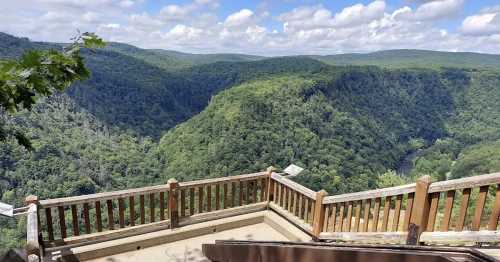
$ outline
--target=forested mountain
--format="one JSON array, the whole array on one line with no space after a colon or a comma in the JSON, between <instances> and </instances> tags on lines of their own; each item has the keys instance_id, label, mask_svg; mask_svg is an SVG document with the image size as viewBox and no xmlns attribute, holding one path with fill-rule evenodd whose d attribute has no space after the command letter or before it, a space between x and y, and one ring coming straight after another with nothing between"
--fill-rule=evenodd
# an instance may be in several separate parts
<instances>
[{"instance_id":1,"label":"forested mountain","mask_svg":"<svg viewBox=\"0 0 500 262\"><path fill-rule=\"evenodd\" d=\"M345 54L318 56L309 56L332 65L372 65L393 68L405 68L409 67L430 68L438 69L441 67L468 68L484 68L500 70L500 55L496 55L464 52L444 52L424 50L419 50L404 49L400 50L387 50L363 54Z\"/></svg>"},{"instance_id":2,"label":"forested mountain","mask_svg":"<svg viewBox=\"0 0 500 262\"><path fill-rule=\"evenodd\" d=\"M101 191L161 183L174 176L179 180L230 175L261 170L272 164L281 168L293 163L306 167L306 172L298 177L301 182L314 189L324 188L333 193L364 190L382 185L397 184L423 174L430 174L437 180L500 171L500 59L495 55L399 50L357 55L311 56L268 58L233 54L211 55L194 55L161 50L146 50L123 44L111 43L108 47L94 52L84 51L87 66L92 72L91 78L70 88L67 92L39 102L31 113L23 111L12 117L0 113L1 120L24 128L33 142L33 151L28 151L14 142L0 144L0 201L21 205L25 195L34 194L44 198L83 194ZM38 43L0 33L0 60L19 57L25 50L32 48L61 48L61 44ZM14 247L23 236L24 225L0 219L0 247ZM416 157L409 160L415 166L405 178L392 173L380 175L396 169L407 156L413 153Z\"/></svg>"}]
</instances>

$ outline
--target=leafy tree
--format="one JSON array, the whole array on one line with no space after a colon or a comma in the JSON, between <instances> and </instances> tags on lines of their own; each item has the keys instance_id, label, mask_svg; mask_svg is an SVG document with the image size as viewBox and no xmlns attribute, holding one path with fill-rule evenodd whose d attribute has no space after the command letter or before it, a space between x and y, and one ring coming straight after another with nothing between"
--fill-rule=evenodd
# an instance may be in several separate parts
<instances>
[{"instance_id":1,"label":"leafy tree","mask_svg":"<svg viewBox=\"0 0 500 262\"><path fill-rule=\"evenodd\" d=\"M102 47L105 45L101 38L92 33L85 32L71 39L74 41L60 51L56 50L31 50L27 52L18 60L8 60L0 63L0 112L5 111L11 113L17 112L21 107L30 111L38 96L49 96L55 92L59 91L63 91L74 82L89 77L90 73L85 66L80 51L81 47L89 48ZM4 120L0 124L0 141L4 141L9 138L13 137L23 146L30 148L31 144L28 138L19 130L13 126L6 126Z\"/></svg>"}]
</instances>

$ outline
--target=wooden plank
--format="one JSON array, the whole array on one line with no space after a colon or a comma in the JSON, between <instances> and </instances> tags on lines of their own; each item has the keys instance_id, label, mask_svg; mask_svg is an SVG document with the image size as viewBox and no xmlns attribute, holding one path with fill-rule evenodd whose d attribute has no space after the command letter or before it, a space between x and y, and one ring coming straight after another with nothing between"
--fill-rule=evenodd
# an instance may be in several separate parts
<instances>
[{"instance_id":1,"label":"wooden plank","mask_svg":"<svg viewBox=\"0 0 500 262\"><path fill-rule=\"evenodd\" d=\"M348 202L348 206L346 220L346 232L350 232L351 231L352 217L353 202Z\"/></svg>"},{"instance_id":2,"label":"wooden plank","mask_svg":"<svg viewBox=\"0 0 500 262\"><path fill-rule=\"evenodd\" d=\"M338 218L339 223L337 224L339 224L337 232L343 232L344 224L344 215L345 203L339 203L340 207L339 212L339 220Z\"/></svg>"},{"instance_id":3,"label":"wooden plank","mask_svg":"<svg viewBox=\"0 0 500 262\"><path fill-rule=\"evenodd\" d=\"M362 232L368 232L369 221L370 215L371 201L372 200L368 199L366 200L365 201L364 215L363 222L363 227Z\"/></svg>"},{"instance_id":4,"label":"wooden plank","mask_svg":"<svg viewBox=\"0 0 500 262\"><path fill-rule=\"evenodd\" d=\"M251 187L251 181L246 181L242 182L244 183L246 191L244 195L244 200L245 204L250 204L251 198L251 190L250 185Z\"/></svg>"},{"instance_id":5,"label":"wooden plank","mask_svg":"<svg viewBox=\"0 0 500 262\"><path fill-rule=\"evenodd\" d=\"M160 221L163 220L165 220L165 191L164 193L163 191L159 193L159 200L160 216Z\"/></svg>"},{"instance_id":6,"label":"wooden plank","mask_svg":"<svg viewBox=\"0 0 500 262\"><path fill-rule=\"evenodd\" d=\"M45 213L47 228L47 230L49 241L53 241L54 239L53 223L52 219L51 208L45 208Z\"/></svg>"},{"instance_id":7,"label":"wooden plank","mask_svg":"<svg viewBox=\"0 0 500 262\"><path fill-rule=\"evenodd\" d=\"M102 224L101 209L101 205L100 201L96 201L95 203L96 217L96 227L98 232L102 232Z\"/></svg>"},{"instance_id":8,"label":"wooden plank","mask_svg":"<svg viewBox=\"0 0 500 262\"><path fill-rule=\"evenodd\" d=\"M377 232L378 227L378 223L380 210L381 198L375 198L374 210L373 217L373 222L371 230L373 232Z\"/></svg>"},{"instance_id":9,"label":"wooden plank","mask_svg":"<svg viewBox=\"0 0 500 262\"><path fill-rule=\"evenodd\" d=\"M427 224L427 231L431 232L434 231L436 218L438 209L438 205L440 196L440 192L430 193L431 197L431 202L430 207L429 216Z\"/></svg>"},{"instance_id":10,"label":"wooden plank","mask_svg":"<svg viewBox=\"0 0 500 262\"><path fill-rule=\"evenodd\" d=\"M223 209L229 208L228 207L228 185L229 184L225 183L223 185Z\"/></svg>"},{"instance_id":11,"label":"wooden plank","mask_svg":"<svg viewBox=\"0 0 500 262\"><path fill-rule=\"evenodd\" d=\"M328 223L329 227L330 228L326 231L333 232L335 231L336 222L337 204L330 204L331 208L331 213L330 218Z\"/></svg>"},{"instance_id":12,"label":"wooden plank","mask_svg":"<svg viewBox=\"0 0 500 262\"><path fill-rule=\"evenodd\" d=\"M37 205L38 203L36 197L31 198L31 200L29 195L27 198L26 204L28 204L28 209L26 213L26 244L25 249L29 258L34 256L37 258L40 253L40 249L39 234L40 230L39 226L38 209ZM8 259L2 259L6 261ZM30 258L29 261L33 261Z\"/></svg>"},{"instance_id":13,"label":"wooden plank","mask_svg":"<svg viewBox=\"0 0 500 262\"><path fill-rule=\"evenodd\" d=\"M293 198L293 194L292 189L288 188L287 189L287 209L291 214L292 206Z\"/></svg>"},{"instance_id":14,"label":"wooden plank","mask_svg":"<svg viewBox=\"0 0 500 262\"><path fill-rule=\"evenodd\" d=\"M312 230L313 230L312 226L307 223L303 220L299 219L298 217L294 216L280 206L275 203L271 202L270 201L269 206L270 208L287 219L290 222L303 229L303 230L312 234Z\"/></svg>"},{"instance_id":15,"label":"wooden plank","mask_svg":"<svg viewBox=\"0 0 500 262\"><path fill-rule=\"evenodd\" d=\"M125 226L125 214L124 216L125 209L124 204L124 200L123 198L119 198L118 200L119 216L119 222L120 228L124 228Z\"/></svg>"},{"instance_id":16,"label":"wooden plank","mask_svg":"<svg viewBox=\"0 0 500 262\"><path fill-rule=\"evenodd\" d=\"M416 182L411 184L394 187L380 189L353 193L331 196L329 196L324 199L324 203L335 203L361 200L379 198L384 198L388 196L393 196L403 194L411 193L415 192Z\"/></svg>"},{"instance_id":17,"label":"wooden plank","mask_svg":"<svg viewBox=\"0 0 500 262\"><path fill-rule=\"evenodd\" d=\"M268 173L266 172L258 172L256 173L246 174L234 176L230 176L217 178L212 178L208 179L198 180L183 182L179 182L179 187L185 188L188 187L196 187L216 184L228 182L238 182L242 181L255 180L255 179L267 177Z\"/></svg>"},{"instance_id":18,"label":"wooden plank","mask_svg":"<svg viewBox=\"0 0 500 262\"><path fill-rule=\"evenodd\" d=\"M220 209L220 184L216 184L215 191L215 209L218 210Z\"/></svg>"},{"instance_id":19,"label":"wooden plank","mask_svg":"<svg viewBox=\"0 0 500 262\"><path fill-rule=\"evenodd\" d=\"M319 237L322 240L332 240L362 243L382 243L399 244L403 244L406 242L407 234L406 232L322 232Z\"/></svg>"},{"instance_id":20,"label":"wooden plank","mask_svg":"<svg viewBox=\"0 0 500 262\"><path fill-rule=\"evenodd\" d=\"M481 221L481 217L483 212L487 196L489 187L488 185L484 186L481 186L480 188L478 197L476 201L475 208L475 213L472 222L472 231L478 231L480 228Z\"/></svg>"},{"instance_id":21,"label":"wooden plank","mask_svg":"<svg viewBox=\"0 0 500 262\"><path fill-rule=\"evenodd\" d=\"M244 188L243 181L240 181L239 184L239 197L238 206L242 206L243 205L243 201L244 197L243 196Z\"/></svg>"},{"instance_id":22,"label":"wooden plank","mask_svg":"<svg viewBox=\"0 0 500 262\"><path fill-rule=\"evenodd\" d=\"M381 232L387 232L388 225L389 219L389 215L391 208L391 201L392 197L391 196L387 196L385 199L384 203L383 216Z\"/></svg>"},{"instance_id":23,"label":"wooden plank","mask_svg":"<svg viewBox=\"0 0 500 262\"><path fill-rule=\"evenodd\" d=\"M462 231L465 223L468 207L468 205L470 197L471 192L471 188L464 188L463 191L461 203L458 220L457 222L456 231Z\"/></svg>"},{"instance_id":24,"label":"wooden plank","mask_svg":"<svg viewBox=\"0 0 500 262\"><path fill-rule=\"evenodd\" d=\"M179 194L178 181L174 178L172 178L168 180L168 184L170 185L170 189L168 199L168 209L170 221L170 228L173 229L178 227L179 225L179 211L178 213Z\"/></svg>"},{"instance_id":25,"label":"wooden plank","mask_svg":"<svg viewBox=\"0 0 500 262\"><path fill-rule=\"evenodd\" d=\"M323 228L323 225L325 221L324 219L325 209L323 203L323 198L329 194L324 190L320 190L322 191L317 192L315 198L315 206L313 220L313 235L317 237L319 237L320 234Z\"/></svg>"},{"instance_id":26,"label":"wooden plank","mask_svg":"<svg viewBox=\"0 0 500 262\"><path fill-rule=\"evenodd\" d=\"M98 200L102 201L115 199L128 197L133 195L153 193L168 190L168 185L159 185L155 186L138 188L107 192L85 195L76 196L44 200L39 201L42 207L53 207L61 205L65 205L82 204L86 202L94 202Z\"/></svg>"},{"instance_id":27,"label":"wooden plank","mask_svg":"<svg viewBox=\"0 0 500 262\"><path fill-rule=\"evenodd\" d=\"M279 184L278 182L274 182L274 180L270 179L271 182L273 182L273 197L272 201L275 203L279 203L279 199L278 190Z\"/></svg>"},{"instance_id":28,"label":"wooden plank","mask_svg":"<svg viewBox=\"0 0 500 262\"><path fill-rule=\"evenodd\" d=\"M79 234L79 229L78 214L76 205L71 205L72 220L72 224L73 234L74 236L78 236Z\"/></svg>"},{"instance_id":29,"label":"wooden plank","mask_svg":"<svg viewBox=\"0 0 500 262\"><path fill-rule=\"evenodd\" d=\"M444 211L444 213L442 223L440 229L440 231L448 231L449 229L450 222L453 208L453 204L455 195L455 190L449 190L451 191L447 191L446 196Z\"/></svg>"},{"instance_id":30,"label":"wooden plank","mask_svg":"<svg viewBox=\"0 0 500 262\"><path fill-rule=\"evenodd\" d=\"M293 191L293 197L292 210L292 214L297 215L298 201L298 193L295 191Z\"/></svg>"},{"instance_id":31,"label":"wooden plank","mask_svg":"<svg viewBox=\"0 0 500 262\"><path fill-rule=\"evenodd\" d=\"M198 213L203 213L203 203L204 193L203 186L200 186L198 189Z\"/></svg>"},{"instance_id":32,"label":"wooden plank","mask_svg":"<svg viewBox=\"0 0 500 262\"><path fill-rule=\"evenodd\" d=\"M212 195L211 188L212 190L212 185L208 185L207 188L207 211L210 212L212 211Z\"/></svg>"},{"instance_id":33,"label":"wooden plank","mask_svg":"<svg viewBox=\"0 0 500 262\"><path fill-rule=\"evenodd\" d=\"M398 195L396 198L395 208L393 220L392 225L392 231L397 232L395 231L399 231L399 224L401 209L402 205L403 195Z\"/></svg>"},{"instance_id":34,"label":"wooden plank","mask_svg":"<svg viewBox=\"0 0 500 262\"><path fill-rule=\"evenodd\" d=\"M488 230L497 230L497 226L500 214L500 185L497 185L496 192L495 200L493 208L489 221L488 226Z\"/></svg>"},{"instance_id":35,"label":"wooden plank","mask_svg":"<svg viewBox=\"0 0 500 262\"><path fill-rule=\"evenodd\" d=\"M63 239L67 237L66 226L65 218L65 214L64 207L62 206L58 206L58 211L59 221L61 237Z\"/></svg>"},{"instance_id":36,"label":"wooden plank","mask_svg":"<svg viewBox=\"0 0 500 262\"><path fill-rule=\"evenodd\" d=\"M405 212L405 217L403 223L403 229L404 231L408 231L409 222L410 222L411 215L413 208L414 197L414 193L409 193L407 197L407 206Z\"/></svg>"},{"instance_id":37,"label":"wooden plank","mask_svg":"<svg viewBox=\"0 0 500 262\"><path fill-rule=\"evenodd\" d=\"M235 201L236 193L236 185L238 185L234 182L232 182L231 185L231 207L235 207L235 205L236 199Z\"/></svg>"},{"instance_id":38,"label":"wooden plank","mask_svg":"<svg viewBox=\"0 0 500 262\"><path fill-rule=\"evenodd\" d=\"M180 208L181 210L180 215L181 217L185 217L186 215L186 191L185 189L181 189L180 192Z\"/></svg>"},{"instance_id":39,"label":"wooden plank","mask_svg":"<svg viewBox=\"0 0 500 262\"><path fill-rule=\"evenodd\" d=\"M228 217L232 217L250 213L262 211L267 208L267 203L257 203L255 204L251 204L238 207L230 208L223 210L208 212L201 214L196 214L196 215L184 218L179 222L179 226L185 226L193 224L202 223L202 222L211 221Z\"/></svg>"},{"instance_id":40,"label":"wooden plank","mask_svg":"<svg viewBox=\"0 0 500 262\"><path fill-rule=\"evenodd\" d=\"M154 193L150 193L152 194L149 194L149 198L150 214L150 223L156 222L155 221L155 197Z\"/></svg>"},{"instance_id":41,"label":"wooden plank","mask_svg":"<svg viewBox=\"0 0 500 262\"><path fill-rule=\"evenodd\" d=\"M360 200L358 201L357 202L355 212L355 219L354 228L354 232L359 232L359 228L361 216L361 211L362 201Z\"/></svg>"},{"instance_id":42,"label":"wooden plank","mask_svg":"<svg viewBox=\"0 0 500 262\"><path fill-rule=\"evenodd\" d=\"M456 232L452 231L444 232L423 232L419 240L426 243L437 244L460 245L470 243L496 243L500 242L500 231L480 230L482 231L462 231Z\"/></svg>"},{"instance_id":43,"label":"wooden plank","mask_svg":"<svg viewBox=\"0 0 500 262\"><path fill-rule=\"evenodd\" d=\"M252 203L257 203L258 198L257 197L257 192L258 187L257 180L254 180L252 183L252 187L253 191L252 195L253 199Z\"/></svg>"},{"instance_id":44,"label":"wooden plank","mask_svg":"<svg viewBox=\"0 0 500 262\"><path fill-rule=\"evenodd\" d=\"M130 196L129 199L129 206L130 224L131 226L135 226L135 201L134 196Z\"/></svg>"},{"instance_id":45,"label":"wooden plank","mask_svg":"<svg viewBox=\"0 0 500 262\"><path fill-rule=\"evenodd\" d=\"M442 192L451 190L455 190L471 188L480 187L488 185L496 184L500 184L500 173L493 173L491 174L481 175L451 180L436 182L432 183L429 188L429 193L438 192Z\"/></svg>"},{"instance_id":46,"label":"wooden plank","mask_svg":"<svg viewBox=\"0 0 500 262\"><path fill-rule=\"evenodd\" d=\"M190 211L190 215L194 215L195 214L194 209L195 193L195 188L191 188L189 189L190 195L190 202L189 207Z\"/></svg>"},{"instance_id":47,"label":"wooden plank","mask_svg":"<svg viewBox=\"0 0 500 262\"><path fill-rule=\"evenodd\" d=\"M315 199L316 193L316 192L293 181L274 172L271 176L272 179L276 181L280 184L285 185L290 188L310 198L311 199Z\"/></svg>"},{"instance_id":48,"label":"wooden plank","mask_svg":"<svg viewBox=\"0 0 500 262\"><path fill-rule=\"evenodd\" d=\"M89 213L89 203L84 203L83 206L83 212L84 222L85 230L86 234L90 234L91 232L90 222Z\"/></svg>"},{"instance_id":49,"label":"wooden plank","mask_svg":"<svg viewBox=\"0 0 500 262\"><path fill-rule=\"evenodd\" d=\"M141 194L140 197L140 220L141 224L145 224L145 199L144 195Z\"/></svg>"},{"instance_id":50,"label":"wooden plank","mask_svg":"<svg viewBox=\"0 0 500 262\"><path fill-rule=\"evenodd\" d=\"M304 218L303 220L307 223L308 223L309 213L309 198L307 197L305 197L304 208Z\"/></svg>"},{"instance_id":51,"label":"wooden plank","mask_svg":"<svg viewBox=\"0 0 500 262\"><path fill-rule=\"evenodd\" d=\"M410 223L415 225L416 238L410 237L407 244L418 244L418 239L421 232L425 231L427 224L429 212L429 196L428 189L431 182L431 176L426 175L418 178L415 192L414 204L413 210L411 214Z\"/></svg>"},{"instance_id":52,"label":"wooden plank","mask_svg":"<svg viewBox=\"0 0 500 262\"><path fill-rule=\"evenodd\" d=\"M323 225L322 232L324 232L328 231L328 226L329 218L331 214L330 205L326 205L325 210L324 216L324 221Z\"/></svg>"},{"instance_id":53,"label":"wooden plank","mask_svg":"<svg viewBox=\"0 0 500 262\"><path fill-rule=\"evenodd\" d=\"M303 195L301 194L299 194L298 212L298 214L297 216L301 219L305 218L303 216L304 213L303 210L303 201L304 203Z\"/></svg>"},{"instance_id":54,"label":"wooden plank","mask_svg":"<svg viewBox=\"0 0 500 262\"><path fill-rule=\"evenodd\" d=\"M110 230L114 230L114 225L113 210L113 206L111 198L106 201L107 205L108 223L108 227Z\"/></svg>"},{"instance_id":55,"label":"wooden plank","mask_svg":"<svg viewBox=\"0 0 500 262\"><path fill-rule=\"evenodd\" d=\"M265 201L266 197L265 195L267 192L267 187L266 189L267 182L267 178L263 178L259 181L261 181L260 194L260 202L261 202Z\"/></svg>"}]
</instances>

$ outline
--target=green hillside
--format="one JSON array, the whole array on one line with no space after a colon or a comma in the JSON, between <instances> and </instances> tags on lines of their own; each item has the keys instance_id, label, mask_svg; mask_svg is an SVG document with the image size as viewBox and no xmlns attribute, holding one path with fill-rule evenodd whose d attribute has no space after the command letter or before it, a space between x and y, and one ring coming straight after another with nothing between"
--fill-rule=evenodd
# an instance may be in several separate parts
<instances>
[{"instance_id":1,"label":"green hillside","mask_svg":"<svg viewBox=\"0 0 500 262\"><path fill-rule=\"evenodd\" d=\"M372 65L393 68L402 68L408 67L431 68L449 67L458 68L487 68L500 70L500 55L496 55L464 52L444 52L424 50L417 50L404 49L400 50L389 50L363 54L344 54L320 56L310 56L326 63L333 65Z\"/></svg>"}]
</instances>

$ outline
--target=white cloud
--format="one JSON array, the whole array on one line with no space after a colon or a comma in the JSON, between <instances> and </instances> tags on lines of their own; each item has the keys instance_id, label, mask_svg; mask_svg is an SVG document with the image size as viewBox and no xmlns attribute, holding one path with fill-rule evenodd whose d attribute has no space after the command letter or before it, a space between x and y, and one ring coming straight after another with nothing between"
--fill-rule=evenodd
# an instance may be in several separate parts
<instances>
[{"instance_id":1,"label":"white cloud","mask_svg":"<svg viewBox=\"0 0 500 262\"><path fill-rule=\"evenodd\" d=\"M458 51L500 52L499 46L500 42L500 6L485 7L476 14L458 19L462 12L464 0L414 0L410 6L387 6L385 1L377 0L364 4L359 3L332 9L320 5L300 6L279 14L270 14L266 4L261 4L255 9L243 8L223 17L218 14L219 1L213 0L193 0L185 4L163 6L160 10L146 11L141 5L144 0L135 1L129 0L25 0L5 2L0 10L0 30L20 36L27 36L35 40L54 41L68 41L78 29L82 31L93 31L109 41L117 41L129 43L142 47L172 49L190 52L239 52L266 55L315 54L327 54L343 52L360 52L399 48L413 48ZM442 28L439 21L444 18L457 22L456 29Z\"/></svg>"}]
</instances>

